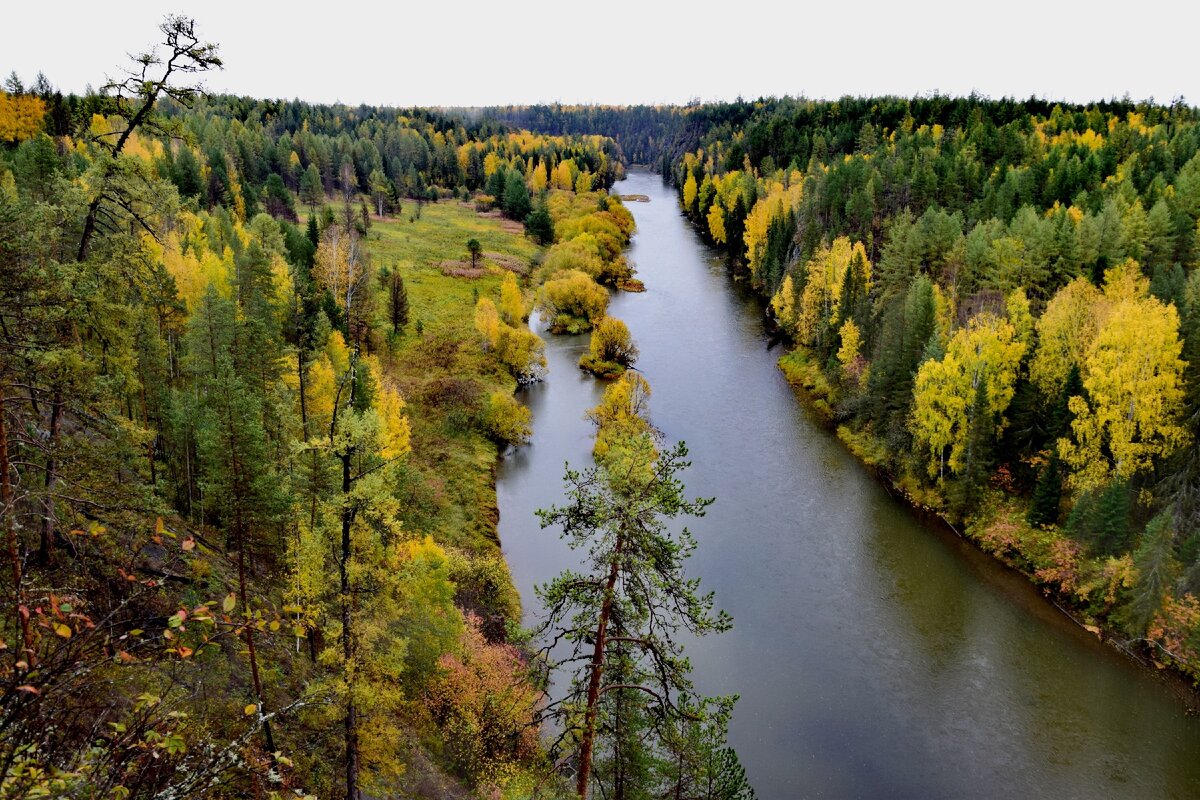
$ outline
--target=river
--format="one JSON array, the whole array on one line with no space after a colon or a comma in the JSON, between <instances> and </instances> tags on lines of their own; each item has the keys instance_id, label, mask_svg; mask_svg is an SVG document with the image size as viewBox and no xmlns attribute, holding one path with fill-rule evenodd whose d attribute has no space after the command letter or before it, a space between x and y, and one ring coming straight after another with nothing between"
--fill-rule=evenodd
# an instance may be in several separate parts
<instances>
[{"instance_id":1,"label":"river","mask_svg":"<svg viewBox=\"0 0 1200 800\"><path fill-rule=\"evenodd\" d=\"M670 441L686 440L694 465L682 476L690 494L717 497L707 516L690 524L700 544L687 568L734 618L733 631L688 643L698 688L709 694L740 694L730 736L761 800L796 798L1200 798L1200 723L1156 676L1130 663L1067 620L1026 581L950 534L917 520L800 406L776 366L779 348L770 349L762 326L762 303L736 282L679 213L672 190L650 172L631 172L614 192L648 195L650 203L629 202L639 228L629 253L649 291L615 296L609 312L627 322L642 352L639 364L652 388L651 419ZM534 413L531 444L505 455L498 470L500 537L528 616L538 613L533 588L576 562L554 531L541 531L533 511L563 500L562 467L590 465L591 427L582 414L598 401L603 386L574 366L588 337L546 337L549 379L518 394Z\"/></svg>"}]
</instances>

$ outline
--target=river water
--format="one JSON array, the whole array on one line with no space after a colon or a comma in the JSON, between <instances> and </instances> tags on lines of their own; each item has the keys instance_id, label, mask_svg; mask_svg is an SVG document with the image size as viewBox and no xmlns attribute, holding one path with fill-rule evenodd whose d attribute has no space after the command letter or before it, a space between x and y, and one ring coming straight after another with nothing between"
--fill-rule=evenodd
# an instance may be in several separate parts
<instances>
[{"instance_id":1,"label":"river water","mask_svg":"<svg viewBox=\"0 0 1200 800\"><path fill-rule=\"evenodd\" d=\"M1023 580L952 535L921 523L804 411L785 383L763 330L761 303L727 275L724 265L685 222L670 189L653 173L633 172L613 191L650 196L650 203L628 202L639 226L630 253L649 291L615 296L609 312L627 322L642 352L639 364L652 388L651 419L670 441L686 440L694 466L682 475L690 494L717 497L707 516L690 524L700 543L688 569L734 618L733 631L688 643L697 687L708 694L740 694L730 736L761 798L1200 798L1200 724L1156 676L1132 665L1068 621ZM546 336L550 378L518 395L533 411L534 440L503 457L497 478L501 541L529 618L538 613L533 588L576 562L553 530L541 531L533 511L563 500L563 465L589 466L592 429L582 415L598 401L603 386L574 366L588 338Z\"/></svg>"}]
</instances>

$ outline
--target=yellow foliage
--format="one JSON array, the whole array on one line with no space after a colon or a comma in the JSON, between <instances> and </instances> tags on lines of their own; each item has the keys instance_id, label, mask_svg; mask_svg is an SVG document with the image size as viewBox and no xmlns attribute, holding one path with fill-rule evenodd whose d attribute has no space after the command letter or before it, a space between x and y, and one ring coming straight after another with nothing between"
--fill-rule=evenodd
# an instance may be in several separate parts
<instances>
[{"instance_id":1,"label":"yellow foliage","mask_svg":"<svg viewBox=\"0 0 1200 800\"><path fill-rule=\"evenodd\" d=\"M806 265L807 281L802 296L796 324L796 336L803 344L814 345L824 334L827 326L837 317L840 291L846 270L856 254L861 256L865 267L868 289L871 281L871 267L862 244L857 242L853 243L846 237L838 237L830 247L823 247L816 252Z\"/></svg>"},{"instance_id":2,"label":"yellow foliage","mask_svg":"<svg viewBox=\"0 0 1200 800\"><path fill-rule=\"evenodd\" d=\"M1111 285L1116 297L1087 353L1084 383L1088 398L1072 397L1068 405L1075 417L1071 427L1078 445L1064 438L1057 443L1064 460L1074 468L1069 484L1078 490L1099 486L1111 477L1128 478L1151 467L1156 457L1166 456L1189 441L1189 435L1180 422L1184 400L1182 348L1177 309L1151 297L1127 296L1128 283L1117 280L1106 286L1106 299Z\"/></svg>"},{"instance_id":3,"label":"yellow foliage","mask_svg":"<svg viewBox=\"0 0 1200 800\"><path fill-rule=\"evenodd\" d=\"M603 267L599 253L598 239L589 233L582 233L567 241L561 241L548 250L538 273L553 277L562 272L573 271L583 272L594 279L599 278Z\"/></svg>"},{"instance_id":4,"label":"yellow foliage","mask_svg":"<svg viewBox=\"0 0 1200 800\"><path fill-rule=\"evenodd\" d=\"M500 323L498 339L496 345L496 354L499 361L507 367L512 375L519 381L525 382L538 380L544 375L546 364L544 353L544 342L534 333L525 327L513 327Z\"/></svg>"},{"instance_id":5,"label":"yellow foliage","mask_svg":"<svg viewBox=\"0 0 1200 800\"><path fill-rule=\"evenodd\" d=\"M849 368L860 357L861 339L861 333L859 328L852 319L848 319L840 328L841 347L836 355L844 370Z\"/></svg>"},{"instance_id":6,"label":"yellow foliage","mask_svg":"<svg viewBox=\"0 0 1200 800\"><path fill-rule=\"evenodd\" d=\"M698 187L693 174L689 171L683 187L683 204L685 209L691 209L695 203L698 191Z\"/></svg>"},{"instance_id":7,"label":"yellow foliage","mask_svg":"<svg viewBox=\"0 0 1200 800\"><path fill-rule=\"evenodd\" d=\"M547 168L545 162L541 161L533 171L530 178L530 188L532 193L539 193L548 187L549 183L549 178Z\"/></svg>"},{"instance_id":8,"label":"yellow foliage","mask_svg":"<svg viewBox=\"0 0 1200 800\"><path fill-rule=\"evenodd\" d=\"M325 353L329 360L332 367L339 376L349 370L351 352L341 332L335 329L330 334L325 345Z\"/></svg>"},{"instance_id":9,"label":"yellow foliage","mask_svg":"<svg viewBox=\"0 0 1200 800\"><path fill-rule=\"evenodd\" d=\"M599 404L588 412L588 418L598 427L592 452L598 462L603 462L619 440L651 433L651 428L648 419L649 410L650 386L643 376L636 372L627 371L607 387Z\"/></svg>"},{"instance_id":10,"label":"yellow foliage","mask_svg":"<svg viewBox=\"0 0 1200 800\"><path fill-rule=\"evenodd\" d=\"M1077 364L1082 371L1085 367L1086 354L1095 338L1105 310L1101 294L1090 281L1081 277L1074 280L1056 293L1037 322L1038 347L1030 363L1030 380L1045 397L1056 398L1061 391L1072 366Z\"/></svg>"},{"instance_id":11,"label":"yellow foliage","mask_svg":"<svg viewBox=\"0 0 1200 800\"><path fill-rule=\"evenodd\" d=\"M203 232L203 220L194 214L182 212L174 229L165 235L161 245L148 236L143 238L143 243L149 253L162 263L174 280L180 297L189 309L194 307L210 285L214 286L220 295L227 298L231 296L234 265L232 249L226 247L220 256L208 250L208 239Z\"/></svg>"},{"instance_id":12,"label":"yellow foliage","mask_svg":"<svg viewBox=\"0 0 1200 800\"><path fill-rule=\"evenodd\" d=\"M911 424L914 439L927 447L930 455L929 475L941 475L946 465L956 472L962 468L969 432L969 412L974 401L978 383L983 380L988 412L997 419L997 433L1002 431L1006 423L1003 416L1013 396L1020 361L1026 346L1016 338L1016 331L1010 322L988 315L973 318L967 328L959 329L950 340L945 356L939 360L928 360L919 368L914 384L914 403Z\"/></svg>"},{"instance_id":13,"label":"yellow foliage","mask_svg":"<svg viewBox=\"0 0 1200 800\"><path fill-rule=\"evenodd\" d=\"M314 422L317 430L322 430L332 416L339 380L342 373L335 371L328 354L322 353L309 368L305 400L309 420Z\"/></svg>"},{"instance_id":14,"label":"yellow foliage","mask_svg":"<svg viewBox=\"0 0 1200 800\"><path fill-rule=\"evenodd\" d=\"M496 152L488 152L484 159L484 169L485 177L489 177L498 169L501 164L501 160Z\"/></svg>"},{"instance_id":15,"label":"yellow foliage","mask_svg":"<svg viewBox=\"0 0 1200 800\"><path fill-rule=\"evenodd\" d=\"M579 333L589 328L591 323L604 315L609 299L608 292L586 273L575 270L566 270L544 284L539 295L539 302L544 317L551 320L553 329L565 330L576 327Z\"/></svg>"},{"instance_id":16,"label":"yellow foliage","mask_svg":"<svg viewBox=\"0 0 1200 800\"><path fill-rule=\"evenodd\" d=\"M499 338L501 321L496 307L493 301L487 298L480 298L476 305L474 320L476 329L480 335L484 349L489 350L495 347Z\"/></svg>"},{"instance_id":17,"label":"yellow foliage","mask_svg":"<svg viewBox=\"0 0 1200 800\"><path fill-rule=\"evenodd\" d=\"M794 332L797 319L796 296L792 275L788 273L782 282L779 289L772 298L771 307L780 326L790 333Z\"/></svg>"},{"instance_id":18,"label":"yellow foliage","mask_svg":"<svg viewBox=\"0 0 1200 800\"><path fill-rule=\"evenodd\" d=\"M506 272L501 284L499 311L502 320L508 325L517 326L524 322L528 315L526 304L515 275L511 272Z\"/></svg>"},{"instance_id":19,"label":"yellow foliage","mask_svg":"<svg viewBox=\"0 0 1200 800\"><path fill-rule=\"evenodd\" d=\"M388 381L384 381L372 359L371 367L378 389L376 396L376 409L380 417L380 455L386 459L395 459L410 452L410 428L408 420L404 413L405 403L398 389Z\"/></svg>"},{"instance_id":20,"label":"yellow foliage","mask_svg":"<svg viewBox=\"0 0 1200 800\"><path fill-rule=\"evenodd\" d=\"M727 238L725 223L725 215L722 206L715 202L710 208L707 219L708 227L710 235L714 241L724 244Z\"/></svg>"},{"instance_id":21,"label":"yellow foliage","mask_svg":"<svg viewBox=\"0 0 1200 800\"><path fill-rule=\"evenodd\" d=\"M786 188L780 183L772 183L766 194L757 200L747 216L743 239L746 246L746 255L747 265L752 275L757 279L761 277L762 262L765 254L767 235L771 222L799 205L802 194L802 182L797 178Z\"/></svg>"},{"instance_id":22,"label":"yellow foliage","mask_svg":"<svg viewBox=\"0 0 1200 800\"><path fill-rule=\"evenodd\" d=\"M0 91L0 141L11 142L19 142L36 136L42 129L42 124L45 113L45 105L39 97L27 95L15 96Z\"/></svg>"},{"instance_id":23,"label":"yellow foliage","mask_svg":"<svg viewBox=\"0 0 1200 800\"><path fill-rule=\"evenodd\" d=\"M508 392L496 391L490 394L485 403L484 412L484 424L489 433L500 441L516 445L527 443L531 435L531 413L528 407L520 403Z\"/></svg>"},{"instance_id":24,"label":"yellow foliage","mask_svg":"<svg viewBox=\"0 0 1200 800\"><path fill-rule=\"evenodd\" d=\"M551 178L551 184L553 188L561 189L567 191L574 191L576 178L579 171L573 159L566 159L558 164L553 171Z\"/></svg>"},{"instance_id":25,"label":"yellow foliage","mask_svg":"<svg viewBox=\"0 0 1200 800\"><path fill-rule=\"evenodd\" d=\"M1034 323L1029 302L1023 288L1018 288L1009 294L1006 300L1007 318L1014 328L1017 338L1025 347L1027 353L1033 342Z\"/></svg>"}]
</instances>

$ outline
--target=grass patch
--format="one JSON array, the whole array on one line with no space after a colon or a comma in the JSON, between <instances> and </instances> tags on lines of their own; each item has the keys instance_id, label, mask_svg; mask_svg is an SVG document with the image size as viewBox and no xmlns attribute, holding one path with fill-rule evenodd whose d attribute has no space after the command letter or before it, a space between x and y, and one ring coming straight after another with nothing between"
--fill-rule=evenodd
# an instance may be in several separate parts
<instances>
[{"instance_id":1,"label":"grass patch","mask_svg":"<svg viewBox=\"0 0 1200 800\"><path fill-rule=\"evenodd\" d=\"M804 348L798 347L780 358L778 364L788 381L812 410L828 425L834 419L833 407L836 402L835 388L829 381L822 368L810 351Z\"/></svg>"},{"instance_id":2,"label":"grass patch","mask_svg":"<svg viewBox=\"0 0 1200 800\"><path fill-rule=\"evenodd\" d=\"M494 477L498 447L485 431L482 416L485 400L492 391L512 392L516 381L482 349L473 323L477 297L498 298L503 273L527 266L539 248L496 218L479 215L468 204L445 202L425 205L420 219L409 222L408 203L402 217L374 221L365 240L376 269L398 270L406 283L410 321L401 335L389 335L386 291L374 286L377 315L374 328L387 336L381 356L388 374L396 380L406 398L412 433L412 451L400 472L398 491L404 501L403 520L414 535L429 534L442 543L473 553L499 555ZM468 258L466 243L471 237L480 241L484 250L479 277L462 277L444 272L443 264Z\"/></svg>"},{"instance_id":3,"label":"grass patch","mask_svg":"<svg viewBox=\"0 0 1200 800\"><path fill-rule=\"evenodd\" d=\"M889 454L883 441L866 430L856 430L845 424L837 426L837 436L847 447L853 455L869 466L876 468L887 468L889 464Z\"/></svg>"}]
</instances>

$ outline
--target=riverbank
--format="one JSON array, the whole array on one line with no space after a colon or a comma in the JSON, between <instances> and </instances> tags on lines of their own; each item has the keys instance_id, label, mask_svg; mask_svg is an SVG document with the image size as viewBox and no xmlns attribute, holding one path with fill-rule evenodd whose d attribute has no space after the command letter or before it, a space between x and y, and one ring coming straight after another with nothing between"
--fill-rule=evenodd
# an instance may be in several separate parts
<instances>
[{"instance_id":1,"label":"riverbank","mask_svg":"<svg viewBox=\"0 0 1200 800\"><path fill-rule=\"evenodd\" d=\"M651 291L613 296L608 313L626 321L640 348L638 367L653 388L652 421L670 442L686 441L694 464L686 474L688 491L717 501L691 528L698 541L691 569L735 621L730 633L686 643L698 692L739 695L729 736L760 798L904 796L942 798L978 796L982 785L997 799L1036 796L1189 797L1200 793L1200 731L1161 683L1064 617L1028 580L956 535L923 523L804 409L779 370L778 352L763 325L762 302L688 226L659 176L633 171L613 192L647 194L652 202L628 204L639 228L628 254ZM530 619L538 613L534 587L577 565L579 555L538 525L535 510L562 501L562 465L588 463L593 429L580 411L598 403L603 386L575 367L588 337L546 337L551 380L517 390L534 419L531 444L505 454L497 475L501 542Z\"/></svg>"},{"instance_id":2,"label":"riverbank","mask_svg":"<svg viewBox=\"0 0 1200 800\"><path fill-rule=\"evenodd\" d=\"M834 410L839 401L839 391L807 348L798 345L779 359L779 367L799 400L825 428L833 432L846 449L917 514L950 530L1034 584L1053 605L1075 624L1143 668L1170 672L1166 681L1191 714L1200 711L1200 663L1147 638L1130 640L1109 620L1120 592L1133 585L1131 558L1089 558L1080 544L1072 540L1057 526L1034 527L1028 524L1029 501L1004 489L1002 475L994 475L974 505L975 512L961 525L949 516L947 499L939 491L908 472L891 470L885 443L868 431L837 420Z\"/></svg>"}]
</instances>

